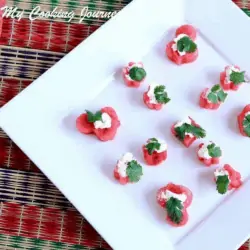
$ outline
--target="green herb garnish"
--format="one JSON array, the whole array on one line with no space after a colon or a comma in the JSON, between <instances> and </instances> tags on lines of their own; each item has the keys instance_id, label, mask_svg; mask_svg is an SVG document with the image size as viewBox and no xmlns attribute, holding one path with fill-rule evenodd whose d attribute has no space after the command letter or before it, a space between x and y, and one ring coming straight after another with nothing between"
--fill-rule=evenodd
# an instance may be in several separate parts
<instances>
[{"instance_id":1,"label":"green herb garnish","mask_svg":"<svg viewBox=\"0 0 250 250\"><path fill-rule=\"evenodd\" d=\"M133 160L129 162L126 170L126 173L128 177L130 182L138 182L143 174L142 167L136 160Z\"/></svg>"},{"instance_id":2,"label":"green herb garnish","mask_svg":"<svg viewBox=\"0 0 250 250\"><path fill-rule=\"evenodd\" d=\"M146 76L146 72L143 68L139 67L132 67L129 71L129 75L132 80L137 81L142 81Z\"/></svg>"},{"instance_id":3,"label":"green herb garnish","mask_svg":"<svg viewBox=\"0 0 250 250\"><path fill-rule=\"evenodd\" d=\"M169 102L170 101L170 97L169 99L167 92L165 90L165 86L163 85L158 85L160 86L156 86L154 90L154 94L156 99L158 103L163 104L165 104Z\"/></svg>"},{"instance_id":4,"label":"green herb garnish","mask_svg":"<svg viewBox=\"0 0 250 250\"><path fill-rule=\"evenodd\" d=\"M224 194L228 191L229 181L230 183L229 178L227 175L226 175L222 176L218 176L216 180L217 190L220 194Z\"/></svg>"},{"instance_id":5,"label":"green herb garnish","mask_svg":"<svg viewBox=\"0 0 250 250\"><path fill-rule=\"evenodd\" d=\"M222 154L220 147L217 146L213 143L207 146L209 156L215 158L217 158L221 156Z\"/></svg>"},{"instance_id":6,"label":"green herb garnish","mask_svg":"<svg viewBox=\"0 0 250 250\"><path fill-rule=\"evenodd\" d=\"M159 150L161 145L156 138L151 138L150 140L149 138L149 143L145 146L148 151L148 152L151 156L155 150Z\"/></svg>"},{"instance_id":7,"label":"green herb garnish","mask_svg":"<svg viewBox=\"0 0 250 250\"><path fill-rule=\"evenodd\" d=\"M218 85L214 85L211 89L211 91L207 96L208 100L213 103L215 104L219 102L224 102L228 94L223 91L219 84L216 84Z\"/></svg>"},{"instance_id":8,"label":"green herb garnish","mask_svg":"<svg viewBox=\"0 0 250 250\"><path fill-rule=\"evenodd\" d=\"M250 115L249 115L245 116L245 117L243 121L243 125L244 131L247 135L249 138L250 136Z\"/></svg>"},{"instance_id":9,"label":"green herb garnish","mask_svg":"<svg viewBox=\"0 0 250 250\"><path fill-rule=\"evenodd\" d=\"M186 133L190 133L194 135L197 138L204 138L206 136L206 132L203 128L199 127L186 123L185 123L179 127L175 127L176 137L182 141L184 140Z\"/></svg>"},{"instance_id":10,"label":"green herb garnish","mask_svg":"<svg viewBox=\"0 0 250 250\"><path fill-rule=\"evenodd\" d=\"M197 45L188 37L186 36L184 37L179 40L178 40L177 44L177 48L179 52L185 52L192 53L196 51L197 47Z\"/></svg>"},{"instance_id":11,"label":"green herb garnish","mask_svg":"<svg viewBox=\"0 0 250 250\"><path fill-rule=\"evenodd\" d=\"M180 200L176 198L172 197L166 202L166 208L168 216L171 220L173 222L177 224L179 224L181 223L183 218L183 214L182 212L183 206Z\"/></svg>"},{"instance_id":12,"label":"green herb garnish","mask_svg":"<svg viewBox=\"0 0 250 250\"><path fill-rule=\"evenodd\" d=\"M95 113L89 112L91 111L86 110L88 122L93 123L97 121L102 121L102 113L103 112L99 111Z\"/></svg>"},{"instance_id":13,"label":"green herb garnish","mask_svg":"<svg viewBox=\"0 0 250 250\"><path fill-rule=\"evenodd\" d=\"M245 82L245 72L238 72L232 71L232 73L230 75L230 81L234 83L236 85L240 84L241 83Z\"/></svg>"}]
</instances>

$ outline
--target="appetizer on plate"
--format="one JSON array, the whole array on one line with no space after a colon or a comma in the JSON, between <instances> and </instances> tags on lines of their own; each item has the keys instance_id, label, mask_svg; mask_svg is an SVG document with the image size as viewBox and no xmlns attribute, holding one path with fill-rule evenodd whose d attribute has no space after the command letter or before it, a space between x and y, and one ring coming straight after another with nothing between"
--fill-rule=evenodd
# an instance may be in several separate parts
<instances>
[{"instance_id":1,"label":"appetizer on plate","mask_svg":"<svg viewBox=\"0 0 250 250\"><path fill-rule=\"evenodd\" d=\"M218 169L214 172L216 185L218 193L223 194L224 194L228 191L233 189L237 189L242 185L241 174L232 168L230 165L226 164L225 164L223 168Z\"/></svg>"},{"instance_id":2,"label":"appetizer on plate","mask_svg":"<svg viewBox=\"0 0 250 250\"><path fill-rule=\"evenodd\" d=\"M88 111L87 111L79 116L76 121L76 126L79 132L83 133L84 134L95 134L98 139L102 141L104 141L113 140L117 132L117 130L120 126L120 122L118 117L115 111L112 107L105 107L95 113Z\"/></svg>"},{"instance_id":3,"label":"appetizer on plate","mask_svg":"<svg viewBox=\"0 0 250 250\"><path fill-rule=\"evenodd\" d=\"M205 138L206 134L206 131L197 124L191 117L188 117L182 121L175 123L171 128L171 130L172 134L184 144L184 146L188 147L197 139L201 138Z\"/></svg>"},{"instance_id":4,"label":"appetizer on plate","mask_svg":"<svg viewBox=\"0 0 250 250\"><path fill-rule=\"evenodd\" d=\"M144 93L143 98L144 102L149 109L158 110L162 109L163 105L167 104L170 100L170 98L169 98L164 85L155 84L151 84L148 89L148 91Z\"/></svg>"},{"instance_id":5,"label":"appetizer on plate","mask_svg":"<svg viewBox=\"0 0 250 250\"><path fill-rule=\"evenodd\" d=\"M220 73L220 79L221 85L224 90L232 90L234 91L238 90L241 85L245 82L246 82L245 77L245 72L240 70L240 67L236 66L226 66L224 71Z\"/></svg>"},{"instance_id":6,"label":"appetizer on plate","mask_svg":"<svg viewBox=\"0 0 250 250\"><path fill-rule=\"evenodd\" d=\"M238 123L239 129L241 134L246 137L250 137L250 104L246 106L245 107L242 112L238 115Z\"/></svg>"},{"instance_id":7,"label":"appetizer on plate","mask_svg":"<svg viewBox=\"0 0 250 250\"><path fill-rule=\"evenodd\" d=\"M196 36L196 30L193 26L189 25L183 25L176 30L176 36L173 41L169 42L166 47L166 53L169 59L178 65L194 62L198 57L198 50L197 46L195 42Z\"/></svg>"},{"instance_id":8,"label":"appetizer on plate","mask_svg":"<svg viewBox=\"0 0 250 250\"><path fill-rule=\"evenodd\" d=\"M130 62L127 66L123 68L123 77L126 84L130 87L135 87L135 88L139 87L144 80L146 76L146 72L142 63L141 62L137 63L133 62Z\"/></svg>"},{"instance_id":9,"label":"appetizer on plate","mask_svg":"<svg viewBox=\"0 0 250 250\"><path fill-rule=\"evenodd\" d=\"M207 166L210 166L215 164L219 164L221 156L222 156L222 152L219 146L218 146L214 143L210 141L211 142L205 143L201 143L198 148L197 153L198 158L201 162Z\"/></svg>"},{"instance_id":10,"label":"appetizer on plate","mask_svg":"<svg viewBox=\"0 0 250 250\"><path fill-rule=\"evenodd\" d=\"M216 85L214 85L211 89L207 88L201 93L200 98L200 102L199 100L200 107L207 109L215 110L219 108L222 102L223 103L227 97L228 94L224 92L220 85L218 84Z\"/></svg>"},{"instance_id":11,"label":"appetizer on plate","mask_svg":"<svg viewBox=\"0 0 250 250\"><path fill-rule=\"evenodd\" d=\"M162 140L155 138L152 138L148 139L146 144L142 147L144 158L147 164L153 166L158 165L167 159L167 144Z\"/></svg>"},{"instance_id":12,"label":"appetizer on plate","mask_svg":"<svg viewBox=\"0 0 250 250\"><path fill-rule=\"evenodd\" d=\"M176 227L180 226L184 226L188 221L188 217L187 208L191 205L193 198L193 196L191 190L181 185L177 185L172 183L170 183L166 186L165 186L158 190L157 195L157 201L159 205L165 209L167 213L167 217L166 218L167 222Z\"/></svg>"},{"instance_id":13,"label":"appetizer on plate","mask_svg":"<svg viewBox=\"0 0 250 250\"><path fill-rule=\"evenodd\" d=\"M142 166L138 163L131 153L125 153L120 160L118 160L117 164L114 171L114 176L120 183L124 185L128 183L134 183L138 182L141 178L143 174Z\"/></svg>"}]
</instances>

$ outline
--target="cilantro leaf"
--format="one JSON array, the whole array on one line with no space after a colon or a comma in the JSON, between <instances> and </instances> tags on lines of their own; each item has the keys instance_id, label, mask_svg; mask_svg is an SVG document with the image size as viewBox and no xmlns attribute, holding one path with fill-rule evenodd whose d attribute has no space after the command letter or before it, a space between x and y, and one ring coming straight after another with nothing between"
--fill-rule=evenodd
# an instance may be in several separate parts
<instances>
[{"instance_id":1,"label":"cilantro leaf","mask_svg":"<svg viewBox=\"0 0 250 250\"><path fill-rule=\"evenodd\" d=\"M230 81L234 83L236 85L240 84L241 83L245 82L245 72L238 72L232 71L232 73L230 75Z\"/></svg>"},{"instance_id":2,"label":"cilantro leaf","mask_svg":"<svg viewBox=\"0 0 250 250\"><path fill-rule=\"evenodd\" d=\"M245 117L243 121L244 132L246 133L249 138L250 136L250 115L249 115L245 116Z\"/></svg>"},{"instance_id":3,"label":"cilantro leaf","mask_svg":"<svg viewBox=\"0 0 250 250\"><path fill-rule=\"evenodd\" d=\"M222 90L220 90L217 94L218 99L220 102L224 102L228 95L227 93L226 93Z\"/></svg>"},{"instance_id":4,"label":"cilantro leaf","mask_svg":"<svg viewBox=\"0 0 250 250\"><path fill-rule=\"evenodd\" d=\"M219 84L215 84L217 85L214 85L211 89L212 92L216 92L220 90L221 88Z\"/></svg>"},{"instance_id":5,"label":"cilantro leaf","mask_svg":"<svg viewBox=\"0 0 250 250\"><path fill-rule=\"evenodd\" d=\"M178 138L182 141L184 140L185 136L186 133L190 133L194 135L197 138L204 138L206 135L206 131L204 129L190 124L184 123L182 126L175 128L176 136Z\"/></svg>"},{"instance_id":6,"label":"cilantro leaf","mask_svg":"<svg viewBox=\"0 0 250 250\"><path fill-rule=\"evenodd\" d=\"M146 72L143 68L139 67L132 67L129 71L129 75L132 80L137 81L142 81L146 76Z\"/></svg>"},{"instance_id":7,"label":"cilantro leaf","mask_svg":"<svg viewBox=\"0 0 250 250\"><path fill-rule=\"evenodd\" d=\"M221 151L220 147L217 146L213 143L207 146L208 150L208 153L210 157L217 158L221 156L222 155L222 151Z\"/></svg>"},{"instance_id":8,"label":"cilantro leaf","mask_svg":"<svg viewBox=\"0 0 250 250\"><path fill-rule=\"evenodd\" d=\"M212 92L207 95L207 99L211 102L216 104L217 102L218 104L218 99L217 95Z\"/></svg>"},{"instance_id":9,"label":"cilantro leaf","mask_svg":"<svg viewBox=\"0 0 250 250\"><path fill-rule=\"evenodd\" d=\"M177 224L180 224L183 218L183 214L182 212L183 206L180 200L176 198L172 197L166 202L166 208L168 216L171 220L173 222Z\"/></svg>"},{"instance_id":10,"label":"cilantro leaf","mask_svg":"<svg viewBox=\"0 0 250 250\"><path fill-rule=\"evenodd\" d=\"M97 121L102 121L102 112L100 111L96 112L95 114L87 110L86 110L88 122L93 123Z\"/></svg>"},{"instance_id":11,"label":"cilantro leaf","mask_svg":"<svg viewBox=\"0 0 250 250\"><path fill-rule=\"evenodd\" d=\"M229 184L229 177L226 175L222 176L218 176L216 182L217 187L217 191L221 194L225 194L227 192Z\"/></svg>"},{"instance_id":12,"label":"cilantro leaf","mask_svg":"<svg viewBox=\"0 0 250 250\"><path fill-rule=\"evenodd\" d=\"M146 149L147 149L149 154L152 155L155 150L159 150L161 145L158 141L157 139L153 138L151 139L150 139L148 144L146 145Z\"/></svg>"},{"instance_id":13,"label":"cilantro leaf","mask_svg":"<svg viewBox=\"0 0 250 250\"><path fill-rule=\"evenodd\" d=\"M165 86L163 85L158 85L160 86L156 86L154 90L154 94L156 99L158 103L162 104L166 104L167 103L171 100L168 96L167 92L165 90Z\"/></svg>"},{"instance_id":14,"label":"cilantro leaf","mask_svg":"<svg viewBox=\"0 0 250 250\"><path fill-rule=\"evenodd\" d=\"M126 173L131 183L132 182L138 182L143 174L142 167L136 160L131 160L133 161L129 162L126 170Z\"/></svg>"},{"instance_id":15,"label":"cilantro leaf","mask_svg":"<svg viewBox=\"0 0 250 250\"><path fill-rule=\"evenodd\" d=\"M188 37L186 36L184 37L179 40L178 40L177 44L177 48L179 52L187 52L191 53L196 51L197 47L197 45Z\"/></svg>"}]
</instances>

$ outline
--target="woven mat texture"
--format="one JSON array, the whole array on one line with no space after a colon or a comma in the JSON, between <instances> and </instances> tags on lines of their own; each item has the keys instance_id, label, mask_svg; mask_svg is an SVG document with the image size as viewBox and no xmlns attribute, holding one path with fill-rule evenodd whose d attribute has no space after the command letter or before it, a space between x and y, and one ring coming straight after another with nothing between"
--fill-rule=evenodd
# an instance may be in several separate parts
<instances>
[{"instance_id":1,"label":"woven mat texture","mask_svg":"<svg viewBox=\"0 0 250 250\"><path fill-rule=\"evenodd\" d=\"M7 136L4 132L0 129L0 249L31 249L35 250L74 249L86 249L90 250L105 249L111 249L108 245L57 189ZM0 40L0 107L6 103L26 87L35 79L42 74L82 41L101 26L106 20L89 18L80 24L74 18L69 24L62 19L29 21L28 15L33 8L38 5L44 10L51 10L56 7L65 11L72 10L78 15L83 7L88 7L88 10L119 11L132 0L8 0L7 5L25 9L24 17L19 21L9 18L3 19L3 31ZM250 1L240 0L242 1L234 1L246 14L250 15ZM242 246L239 250L250 250L249 241ZM228 250L226 249L213 249L217 250Z\"/></svg>"}]
</instances>

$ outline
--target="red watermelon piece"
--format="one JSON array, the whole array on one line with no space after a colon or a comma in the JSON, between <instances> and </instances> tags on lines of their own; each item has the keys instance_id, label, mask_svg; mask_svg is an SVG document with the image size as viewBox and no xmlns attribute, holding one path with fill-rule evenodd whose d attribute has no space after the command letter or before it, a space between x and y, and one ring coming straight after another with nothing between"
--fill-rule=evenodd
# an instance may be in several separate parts
<instances>
[{"instance_id":1,"label":"red watermelon piece","mask_svg":"<svg viewBox=\"0 0 250 250\"><path fill-rule=\"evenodd\" d=\"M223 168L229 173L230 184L229 185L228 189L230 190L234 189L238 189L242 184L241 175L238 171L234 170L229 164L225 164Z\"/></svg>"},{"instance_id":2,"label":"red watermelon piece","mask_svg":"<svg viewBox=\"0 0 250 250\"><path fill-rule=\"evenodd\" d=\"M179 27L176 31L176 37L181 34L185 34L191 38L192 40L196 40L197 34L197 32L195 28L191 25L185 24L187 25L183 25Z\"/></svg>"},{"instance_id":3,"label":"red watermelon piece","mask_svg":"<svg viewBox=\"0 0 250 250\"><path fill-rule=\"evenodd\" d=\"M226 73L227 69L231 66L226 66L224 71L222 73L221 71L220 78L220 82L223 89L227 91L231 90L233 91L237 91L239 88L243 83L241 83L237 85L235 85L232 81L228 82L226 78L227 78ZM240 70L240 67L238 66L233 66L236 68Z\"/></svg>"},{"instance_id":4,"label":"red watermelon piece","mask_svg":"<svg viewBox=\"0 0 250 250\"><path fill-rule=\"evenodd\" d=\"M124 67L123 70L123 78L128 87L132 87L136 88L140 87L140 85L144 82L145 78L144 79L140 81L136 81L128 78L129 74L129 71L131 67L132 66L136 64L135 62L129 62L128 66ZM143 68L143 63L141 62L137 63Z\"/></svg>"},{"instance_id":5,"label":"red watermelon piece","mask_svg":"<svg viewBox=\"0 0 250 250\"><path fill-rule=\"evenodd\" d=\"M194 62L198 57L198 47L195 52L191 53L186 53L185 55L181 56L178 52L173 50L172 47L174 43L176 42L172 41L168 43L166 47L166 53L168 57L170 60L178 65L180 65Z\"/></svg>"},{"instance_id":6,"label":"red watermelon piece","mask_svg":"<svg viewBox=\"0 0 250 250\"><path fill-rule=\"evenodd\" d=\"M118 117L115 111L112 107L106 107L101 109L102 114L103 113L107 113L111 118L112 119L110 128L98 129L95 128L93 123L90 123L87 118L87 114L86 113L82 114L77 118L76 122L76 126L79 132L85 134L90 134L92 133L96 135L99 140L103 141L107 141L112 140L114 139L118 129L120 126L120 122Z\"/></svg>"},{"instance_id":7,"label":"red watermelon piece","mask_svg":"<svg viewBox=\"0 0 250 250\"><path fill-rule=\"evenodd\" d=\"M116 165L114 172L114 176L116 180L118 180L120 184L125 185L129 182L129 178L127 176L125 177L120 176L120 175L118 171L118 166Z\"/></svg>"},{"instance_id":8,"label":"red watermelon piece","mask_svg":"<svg viewBox=\"0 0 250 250\"><path fill-rule=\"evenodd\" d=\"M198 152L200 148L203 148L201 147L205 144L203 143L202 143L198 146L197 155L197 156L200 162L202 162L204 165L209 166L217 164L219 164L220 160L220 158L214 157L207 159L199 156Z\"/></svg>"},{"instance_id":9,"label":"red watermelon piece","mask_svg":"<svg viewBox=\"0 0 250 250\"><path fill-rule=\"evenodd\" d=\"M154 104L150 103L150 99L148 95L149 88L148 91L143 94L143 100L145 104L149 109L156 110L161 110L163 106L163 104Z\"/></svg>"},{"instance_id":10,"label":"red watermelon piece","mask_svg":"<svg viewBox=\"0 0 250 250\"><path fill-rule=\"evenodd\" d=\"M245 132L244 130L243 123L245 117L248 112L250 112L250 104L246 105L242 112L239 114L237 118L238 118L238 124L240 132L243 136L248 137L248 136Z\"/></svg>"},{"instance_id":11,"label":"red watermelon piece","mask_svg":"<svg viewBox=\"0 0 250 250\"><path fill-rule=\"evenodd\" d=\"M160 164L167 159L167 151L161 152L159 153L155 151L154 151L151 156L146 148L144 144L143 147L142 147L144 159L147 164L151 166L156 166Z\"/></svg>"},{"instance_id":12,"label":"red watermelon piece","mask_svg":"<svg viewBox=\"0 0 250 250\"><path fill-rule=\"evenodd\" d=\"M220 107L221 103L222 102L215 103L209 102L209 100L207 98L207 93L209 90L209 88L207 88L203 90L200 96L200 98L199 103L200 107L207 109L216 110Z\"/></svg>"}]
</instances>

